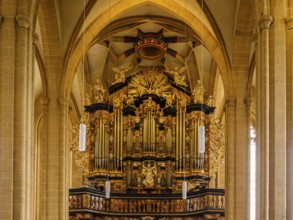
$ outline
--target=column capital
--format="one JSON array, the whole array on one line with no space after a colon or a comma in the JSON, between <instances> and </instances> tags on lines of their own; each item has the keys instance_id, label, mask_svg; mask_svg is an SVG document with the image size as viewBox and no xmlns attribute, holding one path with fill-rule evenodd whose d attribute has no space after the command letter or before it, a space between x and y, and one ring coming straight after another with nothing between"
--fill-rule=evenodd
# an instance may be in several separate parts
<instances>
[{"instance_id":1,"label":"column capital","mask_svg":"<svg viewBox=\"0 0 293 220\"><path fill-rule=\"evenodd\" d=\"M273 20L272 16L268 15L261 15L259 22L259 26L262 32L264 29L269 29L270 25L272 24Z\"/></svg>"},{"instance_id":2,"label":"column capital","mask_svg":"<svg viewBox=\"0 0 293 220\"><path fill-rule=\"evenodd\" d=\"M285 22L287 25L287 30L289 30L293 29L293 16L292 16L285 18Z\"/></svg>"},{"instance_id":3,"label":"column capital","mask_svg":"<svg viewBox=\"0 0 293 220\"><path fill-rule=\"evenodd\" d=\"M233 97L229 97L231 98L227 98L226 101L226 105L229 107L235 107L236 105L236 99Z\"/></svg>"},{"instance_id":4,"label":"column capital","mask_svg":"<svg viewBox=\"0 0 293 220\"><path fill-rule=\"evenodd\" d=\"M40 101L43 106L48 106L50 101L51 100L47 97L41 97Z\"/></svg>"},{"instance_id":5,"label":"column capital","mask_svg":"<svg viewBox=\"0 0 293 220\"><path fill-rule=\"evenodd\" d=\"M247 97L245 98L244 99L244 103L246 106L247 107L251 107L252 103L253 102L251 97Z\"/></svg>"},{"instance_id":6,"label":"column capital","mask_svg":"<svg viewBox=\"0 0 293 220\"><path fill-rule=\"evenodd\" d=\"M30 26L31 25L29 17L25 15L17 15L16 17L16 21L20 29L21 28L28 29Z\"/></svg>"},{"instance_id":7,"label":"column capital","mask_svg":"<svg viewBox=\"0 0 293 220\"><path fill-rule=\"evenodd\" d=\"M58 98L58 102L59 106L64 106L68 105L68 100L62 97L60 98Z\"/></svg>"}]
</instances>

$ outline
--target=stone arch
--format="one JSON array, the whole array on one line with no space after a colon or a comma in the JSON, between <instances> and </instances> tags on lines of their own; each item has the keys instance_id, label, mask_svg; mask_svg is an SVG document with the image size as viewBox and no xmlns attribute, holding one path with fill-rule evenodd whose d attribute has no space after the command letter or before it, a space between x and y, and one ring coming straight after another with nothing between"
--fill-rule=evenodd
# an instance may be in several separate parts
<instances>
[{"instance_id":1,"label":"stone arch","mask_svg":"<svg viewBox=\"0 0 293 220\"><path fill-rule=\"evenodd\" d=\"M46 88L46 95L56 98L58 97L58 87L60 79L57 73L61 73L63 65L62 61L61 40L59 30L59 26L56 11L56 7L54 1L48 0L44 0L40 2L40 6L38 12L38 16L40 24L40 28L43 45L43 55L44 53L43 60L44 66L46 70L45 74Z\"/></svg>"},{"instance_id":2,"label":"stone arch","mask_svg":"<svg viewBox=\"0 0 293 220\"><path fill-rule=\"evenodd\" d=\"M40 72L41 79L42 85L42 95L43 97L47 97L47 84L45 68L44 63L41 56L39 49L36 47L35 51L35 55L36 61L38 65Z\"/></svg>"},{"instance_id":3,"label":"stone arch","mask_svg":"<svg viewBox=\"0 0 293 220\"><path fill-rule=\"evenodd\" d=\"M288 14L287 15L288 17L293 16L293 0L288 0L287 4L288 6Z\"/></svg>"},{"instance_id":4,"label":"stone arch","mask_svg":"<svg viewBox=\"0 0 293 220\"><path fill-rule=\"evenodd\" d=\"M70 94L71 86L74 76L75 70L82 57L85 50L83 45L90 45L91 43L99 32L117 17L127 11L147 3L163 9L172 14L180 18L196 32L203 39L203 43L207 49L211 52L221 72L224 84L225 94L229 95L233 94L230 72L230 68L229 61L225 59L223 47L209 30L206 26L202 25L202 22L198 16L186 10L179 4L170 0L133 0L126 3L125 5L124 1L120 1L106 10L90 24L86 30L81 35L72 51L72 53L68 60L68 62L65 67L65 71L62 77L60 94L66 98L68 98ZM112 17L109 19L109 14Z\"/></svg>"},{"instance_id":5,"label":"stone arch","mask_svg":"<svg viewBox=\"0 0 293 220\"><path fill-rule=\"evenodd\" d=\"M256 2L249 0L245 0L241 2L239 8L235 32L233 57L232 66L234 67L238 65L244 67L242 66L246 66L241 70L247 72L247 93L250 86L252 79L252 72L253 74L252 66L255 67L255 57L254 53L251 57L251 48L253 48L253 41L255 29L257 25L257 14L256 10L251 10L251 8L257 8ZM249 20L247 20L247 14L250 14L249 18L252 18ZM234 79L236 77L233 73L232 78ZM239 53L239 49L241 46L241 53ZM245 95L248 97L250 94ZM238 69L240 68L235 68Z\"/></svg>"},{"instance_id":6,"label":"stone arch","mask_svg":"<svg viewBox=\"0 0 293 220\"><path fill-rule=\"evenodd\" d=\"M247 94L246 97L252 97L251 91L253 78L255 73L256 64L255 59L255 52L252 57L248 72L247 90Z\"/></svg>"}]
</instances>

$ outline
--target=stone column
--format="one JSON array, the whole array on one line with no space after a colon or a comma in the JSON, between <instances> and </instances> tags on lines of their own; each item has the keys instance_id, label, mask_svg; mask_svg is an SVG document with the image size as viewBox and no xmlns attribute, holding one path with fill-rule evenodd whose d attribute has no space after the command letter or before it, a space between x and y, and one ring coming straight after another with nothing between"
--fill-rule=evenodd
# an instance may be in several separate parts
<instances>
[{"instance_id":1,"label":"stone column","mask_svg":"<svg viewBox=\"0 0 293 220\"><path fill-rule=\"evenodd\" d=\"M284 19L285 11L285 0L277 0L272 11L274 18L274 22L270 31L270 39L269 46L270 50L269 69L269 88L270 92L269 107L269 153L269 218L277 220L288 219L286 216L286 122L287 124L286 117L286 31Z\"/></svg>"},{"instance_id":2,"label":"stone column","mask_svg":"<svg viewBox=\"0 0 293 220\"><path fill-rule=\"evenodd\" d=\"M287 49L286 54L286 63L287 61L286 70L286 85L287 83L286 90L287 90L286 105L287 114L286 115L287 126L286 130L287 136L287 148L286 146L287 155L286 162L287 162L286 166L287 186L286 184L287 193L286 191L287 197L286 205L287 215L287 219L293 219L293 174L293 118L293 16L286 18L287 29L286 34L286 45Z\"/></svg>"},{"instance_id":3,"label":"stone column","mask_svg":"<svg viewBox=\"0 0 293 220\"><path fill-rule=\"evenodd\" d=\"M225 203L226 201L225 208L226 216L227 220L234 220L235 214L236 213L235 208L236 199L235 194L236 194L235 187L236 182L235 181L235 174L236 176L235 169L235 133L234 135L235 129L236 103L236 99L231 97L226 100L226 152L225 159L226 157L225 166L226 173L225 178Z\"/></svg>"},{"instance_id":4,"label":"stone column","mask_svg":"<svg viewBox=\"0 0 293 220\"><path fill-rule=\"evenodd\" d=\"M13 203L14 201L13 196L14 190L13 186L14 176L14 125L14 108L15 104L13 99L15 91L14 79L15 75L15 68L14 64L15 58L15 41L16 43L15 27L16 1L10 1L10 7L6 7L6 5L1 4L0 8L2 13L0 20L0 43L1 47L0 60L0 116L0 176L0 215L2 220L9 220L13 219L14 209Z\"/></svg>"},{"instance_id":5,"label":"stone column","mask_svg":"<svg viewBox=\"0 0 293 220\"><path fill-rule=\"evenodd\" d=\"M50 99L46 97L42 97L40 101L42 106L42 119L40 129L40 135L40 143L38 151L39 151L37 158L38 170L37 168L38 173L35 175L38 175L37 182L37 184L36 203L34 220L45 219L44 216L46 216L47 210L47 206L42 204L47 204L47 194L46 192L48 179L49 177L47 173L47 167L48 141L48 108L50 101Z\"/></svg>"},{"instance_id":6,"label":"stone column","mask_svg":"<svg viewBox=\"0 0 293 220\"><path fill-rule=\"evenodd\" d=\"M261 103L260 92L256 92L255 98L256 112L256 123L255 127L256 139L256 178L255 176L256 184L256 208L255 206L256 214L256 219L260 219L261 213L260 203L261 199L261 172L261 152L260 147L261 145L259 140L261 139L260 136L260 120L261 116L259 107ZM259 91L260 85L261 66L261 62L260 45L260 31L259 27L255 27L255 33L253 38L255 49L255 57L256 85L257 91Z\"/></svg>"},{"instance_id":7,"label":"stone column","mask_svg":"<svg viewBox=\"0 0 293 220\"><path fill-rule=\"evenodd\" d=\"M68 129L69 129L68 122L69 113L68 112L69 109L67 100L63 98L59 98L61 99L58 99L59 109L59 130L60 132L58 148L59 147L59 181L58 179L59 185L59 191L60 193L58 202L61 209L59 214L59 218L64 220L68 219L69 207L68 199L69 197L69 193L68 191L70 178L69 171L69 163L68 165L69 158Z\"/></svg>"},{"instance_id":8,"label":"stone column","mask_svg":"<svg viewBox=\"0 0 293 220\"><path fill-rule=\"evenodd\" d=\"M247 142L246 144L248 149L247 152L247 163L248 165L244 168L248 171L245 173L247 177L247 188L246 186L247 193L246 191L247 195L248 209L248 213L246 218L249 219L249 213L251 212L250 207L251 202L250 197L250 186L251 181L250 177L251 165L251 143L250 133L251 121L251 112L252 98L250 97L248 97L244 99L244 103L246 108L246 127L245 131L247 134L246 136Z\"/></svg>"},{"instance_id":9,"label":"stone column","mask_svg":"<svg viewBox=\"0 0 293 220\"><path fill-rule=\"evenodd\" d=\"M257 93L258 93L259 101L257 107L259 114L257 119L258 129L257 133L258 139L258 145L261 149L261 199L260 203L261 207L261 219L268 219L269 195L269 28L273 20L271 16L267 15L263 15L260 19L259 24L261 32L260 39L260 46L259 50L260 58L260 63L261 67L259 68L260 72L257 72L257 84L258 88Z\"/></svg>"},{"instance_id":10,"label":"stone column","mask_svg":"<svg viewBox=\"0 0 293 220\"><path fill-rule=\"evenodd\" d=\"M26 212L30 210L30 204L26 200L30 195L30 183L31 179L30 172L30 167L28 170L27 163L31 163L31 152L32 146L27 144L31 137L28 137L28 132L30 121L27 120L31 119L30 114L32 107L28 104L31 103L32 95L29 91L29 81L31 74L29 71L28 61L29 55L29 32L28 32L30 25L29 17L25 15L17 15L16 18L17 25L16 30L16 45L15 82L15 93L14 100L15 104L14 109L14 171L14 181L13 179L14 186L13 219L26 219Z\"/></svg>"}]
</instances>

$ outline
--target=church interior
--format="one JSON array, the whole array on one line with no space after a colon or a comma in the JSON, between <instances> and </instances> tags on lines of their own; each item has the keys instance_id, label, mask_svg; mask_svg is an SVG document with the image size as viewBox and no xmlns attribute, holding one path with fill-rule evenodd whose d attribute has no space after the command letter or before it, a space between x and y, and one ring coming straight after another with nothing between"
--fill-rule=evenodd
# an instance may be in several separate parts
<instances>
[{"instance_id":1,"label":"church interior","mask_svg":"<svg viewBox=\"0 0 293 220\"><path fill-rule=\"evenodd\" d=\"M2 0L0 4L0 123L0 220L98 220L190 220L293 220L293 11L293 0L174 0Z\"/></svg>"}]
</instances>

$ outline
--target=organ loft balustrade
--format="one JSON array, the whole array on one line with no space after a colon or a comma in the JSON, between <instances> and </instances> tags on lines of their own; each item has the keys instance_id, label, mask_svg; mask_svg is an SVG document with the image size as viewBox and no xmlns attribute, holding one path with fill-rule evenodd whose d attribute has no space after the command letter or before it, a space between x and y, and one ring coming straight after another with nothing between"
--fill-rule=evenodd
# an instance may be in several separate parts
<instances>
[{"instance_id":1,"label":"organ loft balustrade","mask_svg":"<svg viewBox=\"0 0 293 220\"><path fill-rule=\"evenodd\" d=\"M182 75L179 81L173 77L177 74L151 69L152 70L135 72L129 77L122 77L123 79L114 83L107 91L104 86L102 80L98 79L96 85L87 87L86 104L82 120L86 125L86 151L79 151L79 139L78 124L73 130L73 136L71 148L74 153L76 163L87 178L88 188L70 189L70 213L71 219L88 219L79 217L86 214L93 216L114 216L118 214L140 216L167 217L171 215L185 217L195 216L199 219L212 215L215 220L224 217L224 191L217 189L209 189L209 182L211 178L222 164L224 156L224 138L223 127L214 117L213 97L205 95L202 83L198 81L192 91ZM182 199L181 195L183 182L188 182L187 199ZM106 180L110 181L111 194L110 198L105 198L105 184Z\"/></svg>"}]
</instances>

